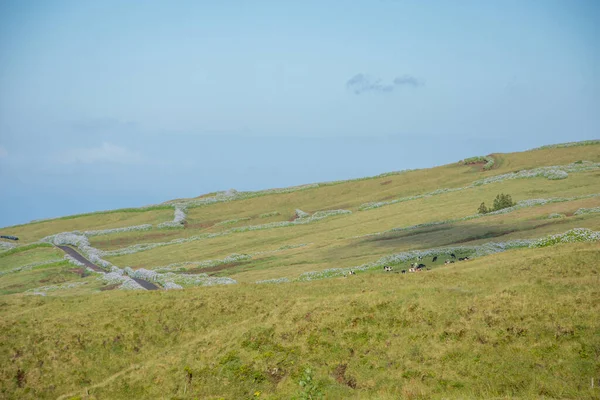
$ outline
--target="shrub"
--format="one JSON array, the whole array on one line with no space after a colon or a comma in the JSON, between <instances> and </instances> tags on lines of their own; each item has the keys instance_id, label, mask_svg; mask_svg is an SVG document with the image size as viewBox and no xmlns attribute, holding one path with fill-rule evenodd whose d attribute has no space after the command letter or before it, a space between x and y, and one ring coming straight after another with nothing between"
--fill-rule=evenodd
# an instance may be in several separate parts
<instances>
[{"instance_id":1,"label":"shrub","mask_svg":"<svg viewBox=\"0 0 600 400\"><path fill-rule=\"evenodd\" d=\"M479 207L478 209L478 213L481 214L487 214L490 210L486 207L485 202L482 202Z\"/></svg>"},{"instance_id":2,"label":"shrub","mask_svg":"<svg viewBox=\"0 0 600 400\"><path fill-rule=\"evenodd\" d=\"M465 165L475 164L479 163L484 162L483 170L490 170L496 162L492 156L475 156L477 157L472 157L462 160L461 163Z\"/></svg>"},{"instance_id":3,"label":"shrub","mask_svg":"<svg viewBox=\"0 0 600 400\"><path fill-rule=\"evenodd\" d=\"M493 203L493 208L488 208L485 204L485 202L482 202L477 210L478 214L485 214L493 212L496 212L516 206L516 203L514 203L511 196L507 194L498 194L495 199Z\"/></svg>"},{"instance_id":4,"label":"shrub","mask_svg":"<svg viewBox=\"0 0 600 400\"><path fill-rule=\"evenodd\" d=\"M506 208L514 206L515 204L512 199L510 195L506 194L498 194L495 199L494 202L494 206L493 210L496 211Z\"/></svg>"}]
</instances>

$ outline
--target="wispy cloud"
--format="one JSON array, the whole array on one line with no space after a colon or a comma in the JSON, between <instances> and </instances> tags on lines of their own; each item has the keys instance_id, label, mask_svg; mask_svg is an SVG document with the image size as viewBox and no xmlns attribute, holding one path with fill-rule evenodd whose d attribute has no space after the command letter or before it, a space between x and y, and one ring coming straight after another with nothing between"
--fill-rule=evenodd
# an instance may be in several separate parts
<instances>
[{"instance_id":1,"label":"wispy cloud","mask_svg":"<svg viewBox=\"0 0 600 400\"><path fill-rule=\"evenodd\" d=\"M374 78L368 75L362 73L358 73L351 78L346 82L346 87L357 95L368 92L389 93L401 86L409 86L416 87L423 86L423 82L415 77L407 74L396 77L392 82L387 83L378 78Z\"/></svg>"},{"instance_id":2,"label":"wispy cloud","mask_svg":"<svg viewBox=\"0 0 600 400\"><path fill-rule=\"evenodd\" d=\"M359 73L349 79L346 83L346 87L351 90L356 94L359 94L371 91L376 92L391 92L394 88L394 84L383 84L380 79L373 79L373 78L361 73Z\"/></svg>"},{"instance_id":3,"label":"wispy cloud","mask_svg":"<svg viewBox=\"0 0 600 400\"><path fill-rule=\"evenodd\" d=\"M394 78L394 84L398 86L404 85L407 86L419 87L424 85L424 83L413 76L407 74Z\"/></svg>"},{"instance_id":4,"label":"wispy cloud","mask_svg":"<svg viewBox=\"0 0 600 400\"><path fill-rule=\"evenodd\" d=\"M126 148L106 142L97 147L79 148L72 148L62 153L57 159L58 162L65 164L85 164L102 163L125 164L138 164L142 162L142 157L138 152L130 150Z\"/></svg>"}]
</instances>

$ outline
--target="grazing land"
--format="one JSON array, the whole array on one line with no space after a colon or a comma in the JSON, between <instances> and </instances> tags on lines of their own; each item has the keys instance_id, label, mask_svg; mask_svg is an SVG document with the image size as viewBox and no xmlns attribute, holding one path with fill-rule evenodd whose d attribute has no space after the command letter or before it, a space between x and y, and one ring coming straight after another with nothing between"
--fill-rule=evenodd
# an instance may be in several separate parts
<instances>
[{"instance_id":1,"label":"grazing land","mask_svg":"<svg viewBox=\"0 0 600 400\"><path fill-rule=\"evenodd\" d=\"M600 384L600 226L600 140L545 147L520 153L492 154L430 169L388 173L375 177L253 192L225 191L141 208L93 213L0 228L0 234L19 236L19 241L2 240L0 251L0 356L0 398L67 399L171 398L178 399L457 398L600 398L600 388L591 386L592 378ZM482 202L490 205L499 193L510 194L516 205L482 215L476 211ZM67 246L97 266L94 271L56 246ZM408 272L416 262L426 265L417 272Z\"/></svg>"}]
</instances>

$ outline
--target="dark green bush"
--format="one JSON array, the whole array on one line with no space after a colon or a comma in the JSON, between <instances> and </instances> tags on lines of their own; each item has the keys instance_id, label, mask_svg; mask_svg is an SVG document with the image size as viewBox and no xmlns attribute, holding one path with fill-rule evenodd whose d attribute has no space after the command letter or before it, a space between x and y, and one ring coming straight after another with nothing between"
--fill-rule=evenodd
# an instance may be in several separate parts
<instances>
[{"instance_id":1,"label":"dark green bush","mask_svg":"<svg viewBox=\"0 0 600 400\"><path fill-rule=\"evenodd\" d=\"M498 194L495 199L493 203L493 208L489 208L485 205L485 201L481 203L477 211L480 214L486 214L493 211L497 211L503 209L514 206L517 203L513 202L511 195L506 194Z\"/></svg>"}]
</instances>

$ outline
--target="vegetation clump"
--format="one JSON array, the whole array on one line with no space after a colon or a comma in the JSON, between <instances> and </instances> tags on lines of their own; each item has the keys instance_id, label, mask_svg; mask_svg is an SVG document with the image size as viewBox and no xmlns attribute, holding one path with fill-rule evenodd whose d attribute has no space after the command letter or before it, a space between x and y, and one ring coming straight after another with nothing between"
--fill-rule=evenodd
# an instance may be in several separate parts
<instances>
[{"instance_id":1,"label":"vegetation clump","mask_svg":"<svg viewBox=\"0 0 600 400\"><path fill-rule=\"evenodd\" d=\"M600 241L600 233L586 228L575 228L564 233L552 235L538 240L529 245L530 248L537 248L546 247L561 243L570 243L589 242Z\"/></svg>"},{"instance_id":2,"label":"vegetation clump","mask_svg":"<svg viewBox=\"0 0 600 400\"><path fill-rule=\"evenodd\" d=\"M511 195L501 193L497 195L493 203L493 208L489 208L485 205L485 201L481 203L478 209L478 214L486 214L490 212L498 211L504 209L515 206L516 204L512 199Z\"/></svg>"},{"instance_id":3,"label":"vegetation clump","mask_svg":"<svg viewBox=\"0 0 600 400\"><path fill-rule=\"evenodd\" d=\"M462 164L467 165L475 164L480 163L485 163L482 168L484 170L489 170L494 166L495 162L494 158L490 156L475 156L477 157L472 157L462 160Z\"/></svg>"}]
</instances>

